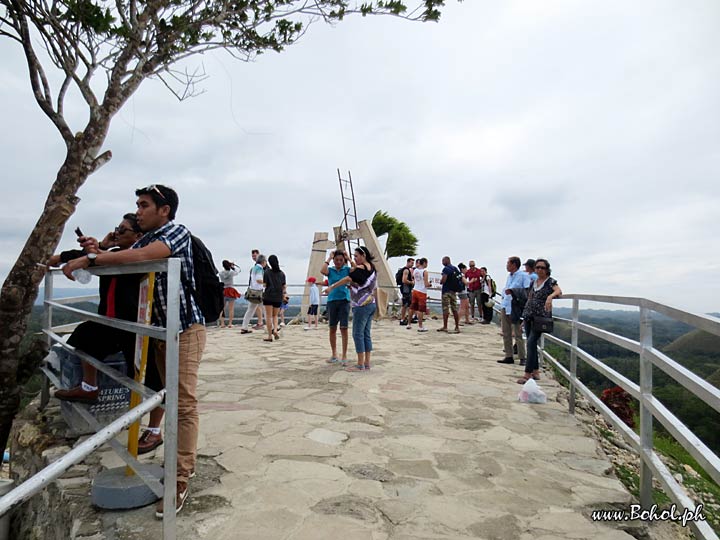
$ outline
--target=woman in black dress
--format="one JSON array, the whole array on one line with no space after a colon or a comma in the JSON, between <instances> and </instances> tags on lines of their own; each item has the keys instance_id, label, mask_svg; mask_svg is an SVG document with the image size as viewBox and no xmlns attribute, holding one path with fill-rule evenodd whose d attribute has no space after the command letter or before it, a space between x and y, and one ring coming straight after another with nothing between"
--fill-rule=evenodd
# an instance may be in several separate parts
<instances>
[{"instance_id":1,"label":"woman in black dress","mask_svg":"<svg viewBox=\"0 0 720 540\"><path fill-rule=\"evenodd\" d=\"M266 322L268 334L264 341L272 342L274 338L279 339L278 315L284 298L286 294L286 278L280 267L278 259L276 255L270 255L268 258L269 267L265 267L263 280L265 287L263 295L263 302L266 312Z\"/></svg>"},{"instance_id":2,"label":"woman in black dress","mask_svg":"<svg viewBox=\"0 0 720 540\"><path fill-rule=\"evenodd\" d=\"M534 320L537 317L552 317L552 300L561 296L562 292L556 280L550 277L551 271L549 262L545 259L537 259L535 268L538 278L530 286L527 302L523 311L523 316L525 323L525 331L527 338L527 360L523 377L519 378L517 382L522 384L531 378L540 379L537 343L542 334Z\"/></svg>"}]
</instances>

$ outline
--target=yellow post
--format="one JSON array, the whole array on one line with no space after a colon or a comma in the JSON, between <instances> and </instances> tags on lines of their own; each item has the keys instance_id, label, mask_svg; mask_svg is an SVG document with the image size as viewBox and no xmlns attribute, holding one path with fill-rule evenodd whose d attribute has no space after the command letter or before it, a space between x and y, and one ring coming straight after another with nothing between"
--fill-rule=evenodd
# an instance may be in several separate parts
<instances>
[{"instance_id":1,"label":"yellow post","mask_svg":"<svg viewBox=\"0 0 720 540\"><path fill-rule=\"evenodd\" d=\"M155 277L155 273L151 272L144 278L140 284L137 323L150 324L151 320ZM137 335L136 340L135 357L134 361L135 365L135 381L142 383L145 377L147 361L149 341L149 337ZM133 457L137 458L138 454L138 440L140 425L139 419L128 428L128 451ZM137 407L141 402L141 395L135 392L131 392L130 409ZM126 475L131 476L134 472L131 467L126 466Z\"/></svg>"}]
</instances>

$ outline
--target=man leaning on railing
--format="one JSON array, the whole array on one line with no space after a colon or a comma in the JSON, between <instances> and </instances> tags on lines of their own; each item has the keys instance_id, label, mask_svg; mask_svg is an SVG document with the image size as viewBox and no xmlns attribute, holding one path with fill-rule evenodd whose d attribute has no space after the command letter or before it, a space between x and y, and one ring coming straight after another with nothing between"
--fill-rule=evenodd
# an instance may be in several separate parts
<instances>
[{"instance_id":1,"label":"man leaning on railing","mask_svg":"<svg viewBox=\"0 0 720 540\"><path fill-rule=\"evenodd\" d=\"M180 259L182 280L194 288L192 248L190 231L184 226L173 222L180 201L174 189L161 185L152 185L136 190L138 224L145 234L130 250L114 253L101 253L92 259L84 257L69 262L62 270L70 280L74 270L94 265L114 265L173 257ZM206 332L202 313L191 294L187 294L188 287L181 287L180 300L179 373L178 398L177 485L176 513L181 510L189 493L188 484L189 478L195 467L199 421L196 391L199 365L206 342ZM167 273L157 273L155 280L155 297L152 320L153 325L165 327L167 319ZM165 384L165 342L157 342L155 356L161 377ZM98 240L89 238L83 244L84 248L96 250ZM156 516L162 518L164 510L162 499L156 508Z\"/></svg>"}]
</instances>

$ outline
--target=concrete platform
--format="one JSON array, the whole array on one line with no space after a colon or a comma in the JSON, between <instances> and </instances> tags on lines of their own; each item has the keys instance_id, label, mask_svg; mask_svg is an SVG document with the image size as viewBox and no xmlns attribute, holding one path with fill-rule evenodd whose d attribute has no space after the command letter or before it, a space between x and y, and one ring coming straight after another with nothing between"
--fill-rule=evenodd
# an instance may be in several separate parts
<instances>
[{"instance_id":1,"label":"concrete platform","mask_svg":"<svg viewBox=\"0 0 720 540\"><path fill-rule=\"evenodd\" d=\"M356 540L464 539L468 538L539 540L562 539L622 540L634 538L615 524L592 522L590 510L628 505L631 497L611 472L610 463L557 396L565 390L545 376L539 383L548 395L548 404L530 405L517 402L519 367L497 364L502 355L498 326L469 325L459 336L437 333L438 322L431 321L425 335L385 320L374 325L374 366L369 373L349 373L324 362L329 356L326 327L305 332L299 325L283 329L281 341L264 343L261 332L241 336L239 329L211 329L200 374L201 424L198 477L191 482L191 498L178 518L180 538L223 540L264 539L311 540L331 539ZM104 514L107 538L129 539L159 538L161 527L149 508L129 512ZM148 455L148 460L161 460L162 449ZM105 465L116 465L108 453Z\"/></svg>"}]
</instances>

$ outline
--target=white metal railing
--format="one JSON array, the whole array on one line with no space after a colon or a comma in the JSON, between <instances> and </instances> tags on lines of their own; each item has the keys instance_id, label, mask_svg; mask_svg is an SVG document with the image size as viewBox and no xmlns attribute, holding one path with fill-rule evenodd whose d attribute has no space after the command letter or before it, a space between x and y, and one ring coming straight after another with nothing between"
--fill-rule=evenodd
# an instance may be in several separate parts
<instances>
[{"instance_id":1,"label":"white metal railing","mask_svg":"<svg viewBox=\"0 0 720 540\"><path fill-rule=\"evenodd\" d=\"M577 390L618 430L640 456L640 503L646 510L652 506L652 480L654 476L672 501L687 512L696 512L696 506L653 449L653 420L657 419L667 430L697 461L715 482L720 483L720 458L653 395L652 368L657 367L715 410L720 412L720 390L653 347L652 313L658 313L716 335L720 335L720 319L705 315L695 314L642 298L578 294L563 294L562 300L572 300L572 319L554 318L554 320L570 324L571 341L567 342L551 334L543 334L538 346L542 357L551 362L570 384L569 412L574 413ZM602 402L594 393L577 378L577 362L578 358L621 387L640 403L640 426L638 435L631 429ZM638 307L640 317L640 337L638 342L579 321L580 301L586 301ZM583 332L602 339L639 355L639 384L634 383L578 346L578 332ZM690 521L689 524L696 536L705 540L717 540L718 536L706 521ZM547 342L553 343L571 351L568 370L544 348Z\"/></svg>"},{"instance_id":2,"label":"white metal railing","mask_svg":"<svg viewBox=\"0 0 720 540\"><path fill-rule=\"evenodd\" d=\"M67 471L70 467L84 459L105 444L109 445L158 497L162 497L165 502L165 508L174 509L176 504L176 481L162 482L143 469L139 461L127 451L115 436L165 401L164 446L164 477L175 480L177 467L178 363L180 322L179 316L181 283L180 276L181 263L179 259L170 258L161 260L115 266L89 268L89 272L97 276L140 274L159 272L167 272L167 284L166 329L107 317L71 307L72 303L97 299L97 296L53 299L53 278L60 270L48 270L45 279L44 299L45 311L43 330L50 344L57 342L111 378L129 388L145 399L140 404L106 426L99 425L93 416L81 406L71 403L77 413L96 430L95 434L8 493L0 499L0 517L30 498ZM166 372L165 389L155 392L90 356L65 343L58 334L72 325L52 326L52 318L54 309L75 313L85 319L142 336L166 341ZM166 510L163 514L163 540L176 540L176 513ZM45 406L49 399L49 382L59 383L50 370L42 369L48 377L44 382L41 399L41 406Z\"/></svg>"}]
</instances>

